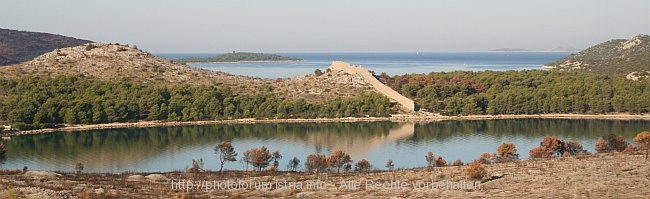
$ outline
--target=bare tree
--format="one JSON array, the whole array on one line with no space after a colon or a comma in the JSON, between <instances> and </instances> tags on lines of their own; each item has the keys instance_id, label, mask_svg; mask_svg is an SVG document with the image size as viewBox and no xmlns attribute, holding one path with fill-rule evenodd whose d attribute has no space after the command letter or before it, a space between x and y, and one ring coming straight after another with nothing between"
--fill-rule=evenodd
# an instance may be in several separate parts
<instances>
[{"instance_id":1,"label":"bare tree","mask_svg":"<svg viewBox=\"0 0 650 199\"><path fill-rule=\"evenodd\" d=\"M215 147L215 153L219 156L219 160L221 164L220 167L220 173L223 169L224 163L227 162L232 162L236 161L236 156L238 155L234 149L230 142L225 142L225 141L218 144Z\"/></svg>"}]
</instances>

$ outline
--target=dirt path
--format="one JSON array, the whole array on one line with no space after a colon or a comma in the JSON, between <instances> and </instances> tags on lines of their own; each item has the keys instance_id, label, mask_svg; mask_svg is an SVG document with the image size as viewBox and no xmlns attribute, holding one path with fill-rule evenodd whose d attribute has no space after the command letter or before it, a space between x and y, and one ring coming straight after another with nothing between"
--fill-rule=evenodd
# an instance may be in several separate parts
<instances>
[{"instance_id":1,"label":"dirt path","mask_svg":"<svg viewBox=\"0 0 650 199\"><path fill-rule=\"evenodd\" d=\"M31 174L10 174L0 175L0 198L6 197L10 194L35 198L42 196L48 198L64 198L60 196L107 198L169 198L181 196L188 198L358 198L487 198L499 197L512 198L642 198L650 197L650 162L641 155L617 154L600 154L579 158L550 159L546 160L527 160L516 162L487 165L488 175L476 190L468 185L456 190L453 183L464 182L475 183L463 173L464 167L448 167L432 169L418 169L387 172L330 174L292 173L288 172L276 173L264 173L236 171L222 174L211 172L197 174L181 173L165 173L151 176L155 181L132 174L92 174L52 176ZM241 189L224 187L228 181L233 182L248 183L254 187L257 182L258 188ZM391 181L405 183L403 186L390 185ZM188 182L193 183L193 188L186 189ZM274 184L269 187L263 187L264 182ZM222 183L223 189L213 186ZM443 184L430 185L432 181ZM206 184L213 184L210 188L206 188ZM303 184L299 189L296 184ZM315 186L308 187L310 183ZM444 185L450 183L451 187ZM150 174L139 174L145 176Z\"/></svg>"}]
</instances>

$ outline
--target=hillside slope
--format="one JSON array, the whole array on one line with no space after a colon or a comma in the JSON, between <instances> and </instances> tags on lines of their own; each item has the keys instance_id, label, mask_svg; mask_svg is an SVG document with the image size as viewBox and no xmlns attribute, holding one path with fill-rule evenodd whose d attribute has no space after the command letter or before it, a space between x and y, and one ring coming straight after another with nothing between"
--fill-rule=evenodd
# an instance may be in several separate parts
<instances>
[{"instance_id":1,"label":"hillside slope","mask_svg":"<svg viewBox=\"0 0 650 199\"><path fill-rule=\"evenodd\" d=\"M34 32L21 31L5 29L0 29L0 66L14 64L30 60L44 53L49 52L55 49L74 46L92 42L91 41L73 38L54 34Z\"/></svg>"},{"instance_id":2,"label":"hillside slope","mask_svg":"<svg viewBox=\"0 0 650 199\"><path fill-rule=\"evenodd\" d=\"M628 40L622 39L611 40L594 46L557 61L545 65L545 68L556 70L571 71L582 71L606 74L628 75L628 79L631 76L642 76L650 70L650 36L646 35L638 35Z\"/></svg>"},{"instance_id":3,"label":"hillside slope","mask_svg":"<svg viewBox=\"0 0 650 199\"><path fill-rule=\"evenodd\" d=\"M331 72L318 76L314 75L274 80L228 74L223 72L190 67L167 60L127 45L95 43L90 43L79 46L58 49L41 55L30 61L8 66L0 67L0 77L9 78L18 78L28 76L80 76L94 78L107 81L115 81L125 79L144 84L167 85L189 84L194 85L208 85L212 86L225 85L230 86L234 93L252 94L263 92L270 92L281 98L290 99L303 99L307 102L326 102L337 97L347 98L360 96L370 93L376 92L365 80L357 75L345 73Z\"/></svg>"}]
</instances>

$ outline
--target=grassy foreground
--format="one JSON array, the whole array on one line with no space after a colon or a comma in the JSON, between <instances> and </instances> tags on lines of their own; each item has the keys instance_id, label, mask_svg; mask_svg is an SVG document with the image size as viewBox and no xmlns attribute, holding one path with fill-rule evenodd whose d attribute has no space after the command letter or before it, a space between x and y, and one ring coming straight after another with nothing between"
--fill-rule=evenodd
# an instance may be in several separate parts
<instances>
[{"instance_id":1,"label":"grassy foreground","mask_svg":"<svg viewBox=\"0 0 650 199\"><path fill-rule=\"evenodd\" d=\"M480 188L467 187L459 189L427 186L427 182L472 182L463 171L464 167L451 166L431 169L417 169L361 173L323 173L319 174L283 172L274 173L262 172L231 171L222 173L206 172L197 174L178 172L173 172L150 175L150 173L116 174L59 174L32 171L25 173L16 173L6 172L0 175L0 198L66 198L241 198L331 198L335 197L348 198L370 197L375 198L484 198L488 197L565 198L647 198L650 193L650 161L646 160L643 155L628 155L620 153L608 153L567 158L537 159L486 165L488 175L481 180ZM272 186L244 189L220 189L214 186L207 190L204 181L209 183L235 182L240 180L244 183L254 183L271 182ZM403 183L407 186L396 186L390 184L390 181ZM193 183L192 188L188 189L188 181ZM308 182L318 186L308 187ZM375 185L367 187L371 180ZM413 183L424 186L414 187ZM343 187L341 183L346 183L348 187ZM278 187L279 182L285 187ZM354 187L355 182L360 186ZM299 189L298 184L303 184Z\"/></svg>"}]
</instances>

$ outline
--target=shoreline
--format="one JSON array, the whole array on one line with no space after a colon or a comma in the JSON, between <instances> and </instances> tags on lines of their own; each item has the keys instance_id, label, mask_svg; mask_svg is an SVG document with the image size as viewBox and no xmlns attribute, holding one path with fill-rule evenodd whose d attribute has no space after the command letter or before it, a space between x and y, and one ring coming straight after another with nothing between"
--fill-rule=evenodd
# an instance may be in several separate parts
<instances>
[{"instance_id":1,"label":"shoreline","mask_svg":"<svg viewBox=\"0 0 650 199\"><path fill-rule=\"evenodd\" d=\"M166 121L146 121L119 123L76 125L65 126L58 128L48 128L35 130L17 131L5 136L14 136L29 135L59 132L71 132L89 130L111 129L118 128L138 128L157 127L180 126L206 125L217 124L247 124L270 123L322 123L345 122L432 122L452 120L488 120L511 119L582 119L605 120L650 120L650 115L638 115L624 114L602 115L578 114L546 114L524 115L475 115L461 116L423 115L401 114L394 114L389 117L357 117L335 118L325 118L303 119L299 118L293 119L257 119L253 118L235 119L219 120L197 121L174 122Z\"/></svg>"},{"instance_id":2,"label":"shoreline","mask_svg":"<svg viewBox=\"0 0 650 199\"><path fill-rule=\"evenodd\" d=\"M277 61L273 60L260 60L258 61L246 61L228 62L184 62L187 64L203 63L218 64L230 64L247 63L264 63L283 62L300 62L305 60L281 60Z\"/></svg>"}]
</instances>

